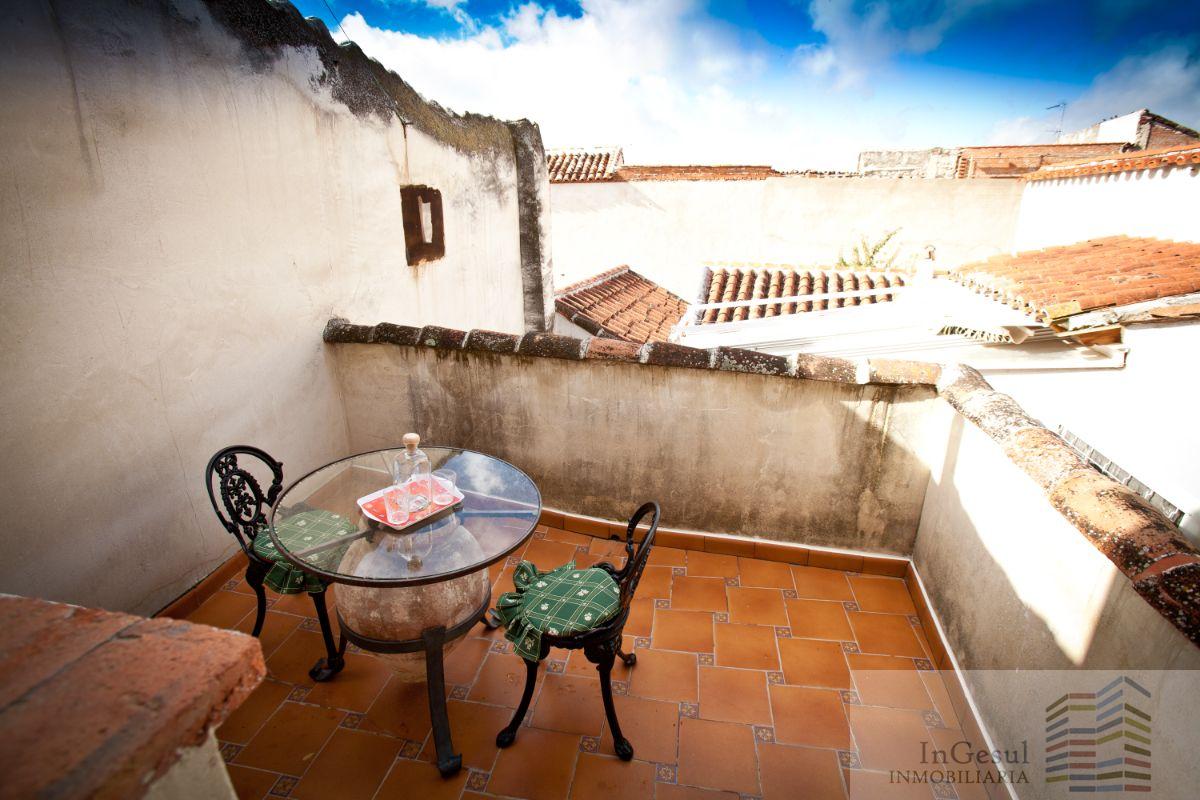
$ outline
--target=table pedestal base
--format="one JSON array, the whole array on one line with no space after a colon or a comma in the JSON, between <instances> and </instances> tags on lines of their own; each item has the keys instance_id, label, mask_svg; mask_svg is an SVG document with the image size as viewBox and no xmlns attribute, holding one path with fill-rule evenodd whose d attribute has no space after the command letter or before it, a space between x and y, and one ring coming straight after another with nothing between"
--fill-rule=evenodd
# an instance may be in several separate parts
<instances>
[{"instance_id":1,"label":"table pedestal base","mask_svg":"<svg viewBox=\"0 0 1200 800\"><path fill-rule=\"evenodd\" d=\"M349 628L339 611L338 619L341 636L338 652L344 652L347 640L368 651L383 654L411 653L424 651L430 716L437 757L437 766L443 777L449 777L460 771L462 762L461 755L454 752L446 702L443 656L444 645L464 635L481 620L493 628L489 615L490 593L479 608L467 618L448 629L442 625L425 628L419 638L400 641L376 639L364 636Z\"/></svg>"}]
</instances>

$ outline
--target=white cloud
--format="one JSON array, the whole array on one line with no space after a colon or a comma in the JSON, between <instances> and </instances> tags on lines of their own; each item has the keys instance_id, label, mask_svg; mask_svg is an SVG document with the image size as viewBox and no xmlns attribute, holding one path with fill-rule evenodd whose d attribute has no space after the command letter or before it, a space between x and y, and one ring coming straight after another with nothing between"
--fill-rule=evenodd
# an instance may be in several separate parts
<instances>
[{"instance_id":1,"label":"white cloud","mask_svg":"<svg viewBox=\"0 0 1200 800\"><path fill-rule=\"evenodd\" d=\"M921 55L936 49L951 28L983 9L1023 4L1026 0L900 0L896 2L881 2L877 0L811 0L808 7L813 29L825 35L826 43L803 46L796 51L802 67L811 74L834 77L840 89L864 85L868 77L899 55Z\"/></svg>"},{"instance_id":2,"label":"white cloud","mask_svg":"<svg viewBox=\"0 0 1200 800\"><path fill-rule=\"evenodd\" d=\"M568 18L532 2L518 7L496 24L477 23L454 38L435 38L374 27L358 12L341 20L346 35L426 96L449 107L511 118L529 118L539 123L547 146L625 145L628 161L644 163L769 163L779 166L852 167L858 147L844 125L840 130L815 118L816 90L800 81L762 91L757 80L766 71L767 54L741 45L725 26L708 16L698 0L582 0L582 15Z\"/></svg>"}]
</instances>

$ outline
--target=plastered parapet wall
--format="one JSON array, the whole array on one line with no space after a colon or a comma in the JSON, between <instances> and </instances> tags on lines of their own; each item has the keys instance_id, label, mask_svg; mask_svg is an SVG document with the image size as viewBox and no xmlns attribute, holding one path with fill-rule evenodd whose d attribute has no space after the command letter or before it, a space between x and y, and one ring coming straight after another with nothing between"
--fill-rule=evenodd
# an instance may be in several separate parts
<instances>
[{"instance_id":1,"label":"plastered parapet wall","mask_svg":"<svg viewBox=\"0 0 1200 800\"><path fill-rule=\"evenodd\" d=\"M669 343L637 344L601 338L580 339L537 332L519 336L479 330L463 331L431 326L420 328L383 323L374 326L356 325L335 317L325 327L324 340L332 344L387 344L408 348L431 348L500 357L533 357L582 362L601 361L685 369L708 370L857 385L923 387L934 392L998 444L1008 458L1039 486L1050 503L1130 580L1137 593L1195 643L1200 643L1200 555L1170 522L1132 490L1100 474L1077 455L1062 439L1027 414L1011 397L995 391L977 371L967 366L876 359L852 360L807 355L775 356L733 348L698 349ZM737 431L728 431L732 443L736 443Z\"/></svg>"}]
</instances>

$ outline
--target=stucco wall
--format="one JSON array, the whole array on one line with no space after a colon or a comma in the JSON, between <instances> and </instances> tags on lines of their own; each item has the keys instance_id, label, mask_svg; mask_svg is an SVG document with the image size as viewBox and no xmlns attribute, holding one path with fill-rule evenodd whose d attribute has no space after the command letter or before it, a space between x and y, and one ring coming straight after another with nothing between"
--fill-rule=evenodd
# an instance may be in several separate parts
<instances>
[{"instance_id":1,"label":"stucco wall","mask_svg":"<svg viewBox=\"0 0 1200 800\"><path fill-rule=\"evenodd\" d=\"M937 266L948 267L1005 252L1011 244L1021 187L1016 181L966 180L892 181L866 178L816 178L792 176L761 180L731 181L646 181L551 185L556 284L564 285L625 263L689 300L697 295L705 261L771 262L813 266L834 265L841 250L848 253L864 234L874 241L889 230L900 228L896 240L904 264L925 256L925 245L936 247Z\"/></svg>"},{"instance_id":2,"label":"stucco wall","mask_svg":"<svg viewBox=\"0 0 1200 800\"><path fill-rule=\"evenodd\" d=\"M932 436L938 428L946 433L944 458L932 464L913 560L988 729L999 747L1019 741L1032 720L1053 698L1053 674L1040 675L1033 670L1200 670L1200 650L1134 591L1129 580L1049 503L1041 488L1012 463L990 437L947 405L939 405L929 422ZM1155 744L1170 749L1171 731L1155 729ZM1179 729L1173 740L1186 749L1193 732ZM1155 763L1169 764L1172 757L1155 751ZM1041 787L1033 787L1029 796L1040 797Z\"/></svg>"},{"instance_id":3,"label":"stucco wall","mask_svg":"<svg viewBox=\"0 0 1200 800\"><path fill-rule=\"evenodd\" d=\"M917 448L923 440L922 425L927 406L935 402L930 388L846 384L746 374L591 360L577 361L381 344L330 344L336 354L352 450L359 451L392 445L408 430L419 431L428 442L475 449L505 458L527 472L537 482L546 505L610 519L624 519L646 498L660 501L667 526L905 555L911 551L927 475Z\"/></svg>"},{"instance_id":4,"label":"stucco wall","mask_svg":"<svg viewBox=\"0 0 1200 800\"><path fill-rule=\"evenodd\" d=\"M1200 222L1195 211L1200 207L1200 170L1193 166L1148 169L1097 175L1025 182L1012 248L1014 252L1108 236L1153 237L1183 241L1200 241Z\"/></svg>"},{"instance_id":5,"label":"stucco wall","mask_svg":"<svg viewBox=\"0 0 1200 800\"><path fill-rule=\"evenodd\" d=\"M0 206L0 317L6 345L0 351L0 503L6 519L0 585L5 591L135 612L154 612L229 555L235 542L216 524L201 477L211 452L231 443L258 444L285 462L285 479L347 451L347 435L339 392L317 333L332 312L374 320L389 317L515 331L525 330L522 266L533 275L547 254L522 254L513 130L495 119L450 116L352 48L341 48L292 9L250 0L217 4L178 0L145 3L19 0L8 7L0 42ZM399 187L410 182L439 188L445 205L446 257L417 267L406 266ZM522 131L525 151L540 150L535 129ZM404 131L395 111L413 123Z\"/></svg>"}]
</instances>

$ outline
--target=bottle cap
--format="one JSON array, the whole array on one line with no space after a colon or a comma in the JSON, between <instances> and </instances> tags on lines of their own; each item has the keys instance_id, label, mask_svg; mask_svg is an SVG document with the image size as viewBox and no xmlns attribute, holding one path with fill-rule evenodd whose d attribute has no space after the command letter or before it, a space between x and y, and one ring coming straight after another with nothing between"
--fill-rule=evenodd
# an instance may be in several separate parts
<instances>
[{"instance_id":1,"label":"bottle cap","mask_svg":"<svg viewBox=\"0 0 1200 800\"><path fill-rule=\"evenodd\" d=\"M420 440L420 436L415 433L411 432L404 435L403 440L404 445L409 452L413 451L418 447Z\"/></svg>"}]
</instances>

